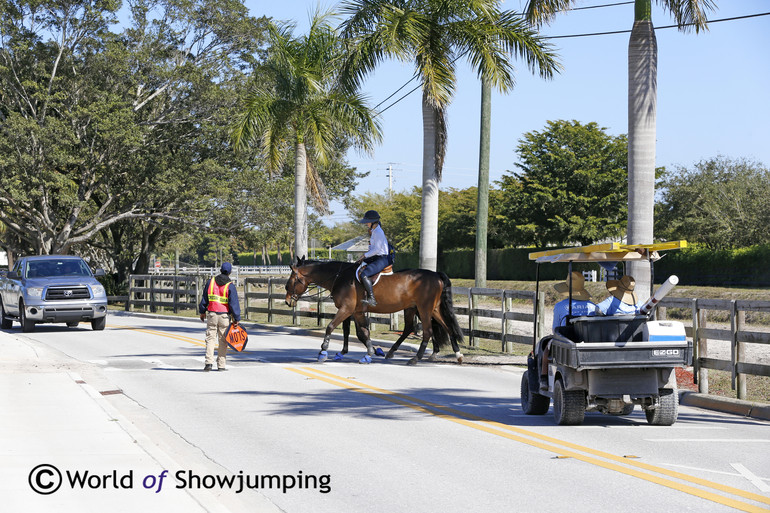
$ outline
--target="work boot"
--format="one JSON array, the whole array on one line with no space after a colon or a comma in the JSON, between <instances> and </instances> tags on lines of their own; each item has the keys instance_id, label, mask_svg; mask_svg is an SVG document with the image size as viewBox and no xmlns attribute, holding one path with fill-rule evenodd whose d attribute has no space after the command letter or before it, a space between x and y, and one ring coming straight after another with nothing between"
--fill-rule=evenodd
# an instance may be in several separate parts
<instances>
[{"instance_id":1,"label":"work boot","mask_svg":"<svg viewBox=\"0 0 770 513\"><path fill-rule=\"evenodd\" d=\"M210 364L205 364L204 367L203 371L206 372L207 372L211 371L212 367L212 365Z\"/></svg>"},{"instance_id":2,"label":"work boot","mask_svg":"<svg viewBox=\"0 0 770 513\"><path fill-rule=\"evenodd\" d=\"M361 275L361 282L365 289L366 293L366 297L362 301L363 304L373 307L377 305L373 292L373 286L369 276Z\"/></svg>"}]
</instances>

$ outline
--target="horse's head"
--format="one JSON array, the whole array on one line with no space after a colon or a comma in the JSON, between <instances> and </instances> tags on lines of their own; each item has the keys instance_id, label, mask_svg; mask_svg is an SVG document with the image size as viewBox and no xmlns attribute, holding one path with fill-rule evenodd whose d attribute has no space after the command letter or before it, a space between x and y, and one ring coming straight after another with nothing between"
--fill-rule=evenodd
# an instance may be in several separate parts
<instances>
[{"instance_id":1,"label":"horse's head","mask_svg":"<svg viewBox=\"0 0 770 513\"><path fill-rule=\"evenodd\" d=\"M286 295L285 302L290 307L294 307L296 304L299 298L307 289L311 282L308 278L303 275L300 269L305 262L305 258L303 257L298 260L296 264L291 266L291 274L286 284Z\"/></svg>"}]
</instances>

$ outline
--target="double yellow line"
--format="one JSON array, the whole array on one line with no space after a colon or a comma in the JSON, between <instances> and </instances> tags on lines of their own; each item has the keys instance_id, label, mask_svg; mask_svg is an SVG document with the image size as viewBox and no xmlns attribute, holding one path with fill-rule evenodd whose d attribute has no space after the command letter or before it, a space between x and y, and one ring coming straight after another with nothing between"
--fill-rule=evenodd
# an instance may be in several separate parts
<instances>
[{"instance_id":1,"label":"double yellow line","mask_svg":"<svg viewBox=\"0 0 770 513\"><path fill-rule=\"evenodd\" d=\"M285 367L286 369L301 375L322 381L332 385L368 395L478 430L552 452L562 457L572 458L689 494L746 512L766 512L770 509L714 493L718 491L760 503L770 505L770 498L761 495L692 476L568 442L532 431L494 421L445 406L369 385L355 380L326 372L314 367ZM706 489L697 488L686 483L697 485Z\"/></svg>"}]
</instances>

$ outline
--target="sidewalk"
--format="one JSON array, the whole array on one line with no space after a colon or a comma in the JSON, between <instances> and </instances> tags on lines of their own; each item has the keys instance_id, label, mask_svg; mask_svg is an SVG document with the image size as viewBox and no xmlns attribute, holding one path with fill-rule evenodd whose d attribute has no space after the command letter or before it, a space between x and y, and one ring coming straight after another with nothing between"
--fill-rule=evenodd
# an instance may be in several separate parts
<instances>
[{"instance_id":1,"label":"sidewalk","mask_svg":"<svg viewBox=\"0 0 770 513\"><path fill-rule=\"evenodd\" d=\"M116 390L94 366L74 360L43 345L6 332L0 332L0 409L2 416L0 428L0 490L3 511L32 513L41 512L142 512L146 511L183 512L275 512L280 510L263 496L253 491L236 494L232 491L198 489L182 490L175 488L173 476L176 471L193 468L201 474L224 475L229 473L179 437L146 410Z\"/></svg>"}]
</instances>

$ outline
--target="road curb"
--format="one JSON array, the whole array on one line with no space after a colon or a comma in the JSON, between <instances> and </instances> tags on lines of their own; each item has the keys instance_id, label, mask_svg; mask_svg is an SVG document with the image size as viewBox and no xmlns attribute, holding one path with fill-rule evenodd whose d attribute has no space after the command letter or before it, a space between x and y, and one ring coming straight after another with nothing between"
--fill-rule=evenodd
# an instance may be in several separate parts
<instances>
[{"instance_id":1,"label":"road curb","mask_svg":"<svg viewBox=\"0 0 770 513\"><path fill-rule=\"evenodd\" d=\"M679 397L681 405L692 406L727 413L764 420L770 420L770 405L735 399L688 391L680 391Z\"/></svg>"}]
</instances>

